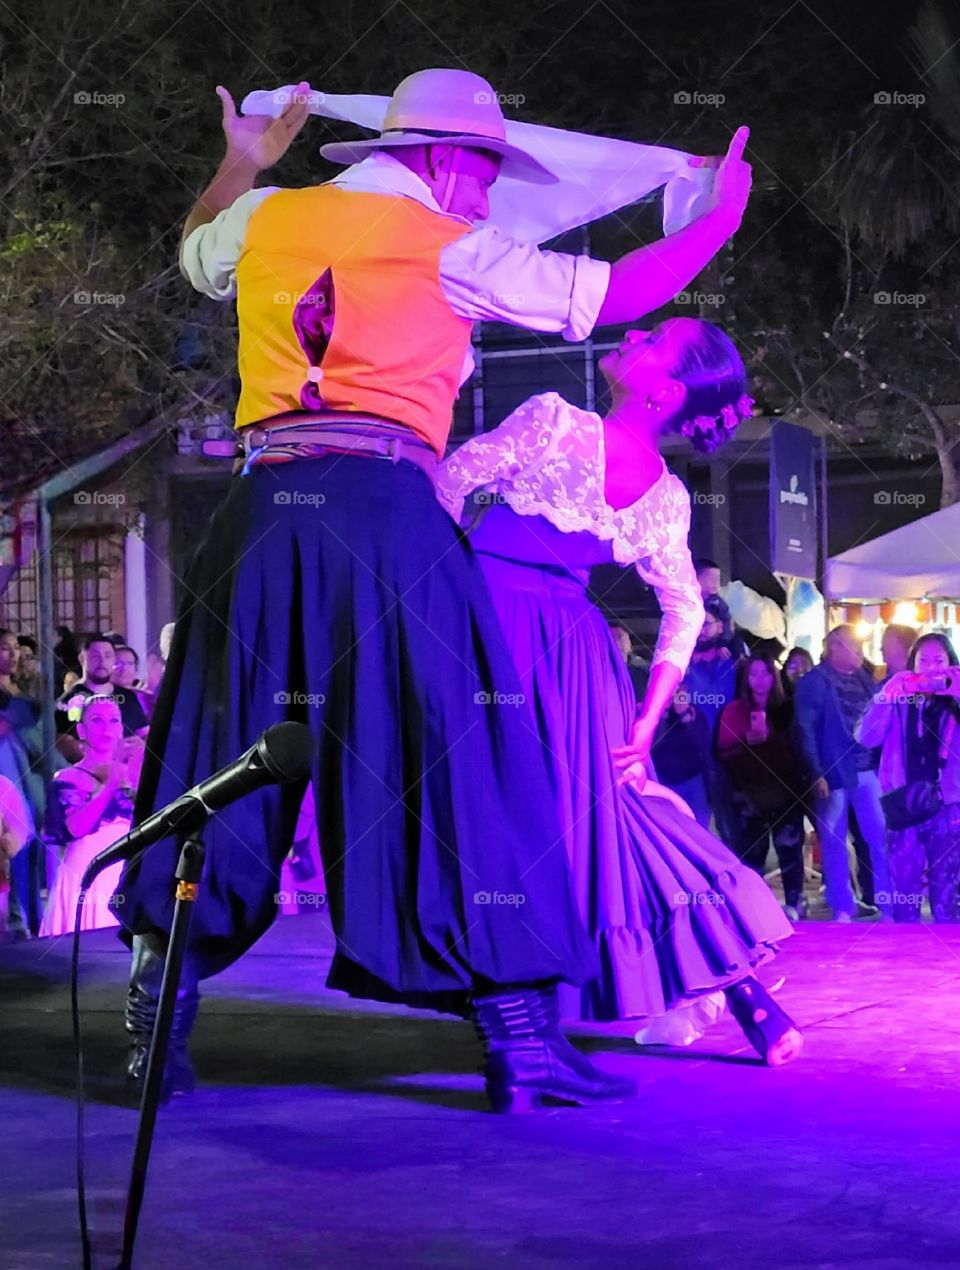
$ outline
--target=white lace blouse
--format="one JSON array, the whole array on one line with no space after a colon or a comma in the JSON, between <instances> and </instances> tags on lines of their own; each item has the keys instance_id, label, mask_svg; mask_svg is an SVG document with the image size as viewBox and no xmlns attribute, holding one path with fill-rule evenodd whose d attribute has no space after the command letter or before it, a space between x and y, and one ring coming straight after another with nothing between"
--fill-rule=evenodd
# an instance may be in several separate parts
<instances>
[{"instance_id":1,"label":"white lace blouse","mask_svg":"<svg viewBox=\"0 0 960 1270\"><path fill-rule=\"evenodd\" d=\"M685 485L665 467L650 489L628 508L612 509L604 495L605 458L603 425L600 415L574 407L555 392L531 397L494 430L463 443L440 467L436 491L441 502L454 519L461 520L465 498L478 487L493 492L518 515L540 515L564 532L588 531L612 545L613 558L621 565L633 565L641 579L653 588L664 615L652 664L669 661L685 673L705 614L689 548L690 500Z\"/></svg>"}]
</instances>

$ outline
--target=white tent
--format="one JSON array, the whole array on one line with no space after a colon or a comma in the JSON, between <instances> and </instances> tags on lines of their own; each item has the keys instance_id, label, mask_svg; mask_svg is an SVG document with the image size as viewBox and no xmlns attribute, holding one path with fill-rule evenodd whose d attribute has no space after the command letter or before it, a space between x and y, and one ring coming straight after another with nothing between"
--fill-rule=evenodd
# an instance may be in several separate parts
<instances>
[{"instance_id":1,"label":"white tent","mask_svg":"<svg viewBox=\"0 0 960 1270\"><path fill-rule=\"evenodd\" d=\"M960 504L956 504L910 523L828 560L825 589L828 599L869 601L904 600L923 598L960 599Z\"/></svg>"}]
</instances>

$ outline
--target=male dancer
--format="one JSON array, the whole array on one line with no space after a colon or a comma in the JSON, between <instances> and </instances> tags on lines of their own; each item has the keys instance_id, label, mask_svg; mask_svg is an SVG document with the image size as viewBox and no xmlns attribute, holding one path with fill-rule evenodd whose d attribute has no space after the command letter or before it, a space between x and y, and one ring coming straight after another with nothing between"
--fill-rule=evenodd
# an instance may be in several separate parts
<instances>
[{"instance_id":1,"label":"male dancer","mask_svg":"<svg viewBox=\"0 0 960 1270\"><path fill-rule=\"evenodd\" d=\"M543 252L484 227L488 190L502 169L541 183L554 179L536 160L508 142L496 92L478 75L431 69L410 76L395 91L380 137L320 151L352 166L328 184L297 190L251 187L285 152L307 119L306 83L279 119L241 118L221 87L226 157L183 228L181 267L199 291L238 303L242 389L236 419L248 457L192 566L150 739L136 815L141 818L246 748L263 728L288 717L310 723L320 742L313 786L337 949L328 984L357 995L472 1013L486 1050L486 1085L495 1110L511 1110L552 1097L580 1103L625 1096L626 1083L599 1072L565 1041L557 1023L556 983L581 983L593 973L592 953L576 915L538 742L513 704L519 686L469 547L435 500L431 477L444 448L475 321L490 318L580 341L598 324L632 321L665 303L690 282L738 227L750 187L743 128L719 168L711 208L684 230L613 263ZM272 787L227 808L206 831L207 865L172 1042L169 1091L193 1085L185 1043L196 1008L196 979L217 973L269 927L281 861L289 849L301 790ZM137 936L127 1022L133 1041L129 1072L142 1076L159 986L158 952L170 924L175 846L158 843L128 867L121 885L123 922Z\"/></svg>"}]
</instances>

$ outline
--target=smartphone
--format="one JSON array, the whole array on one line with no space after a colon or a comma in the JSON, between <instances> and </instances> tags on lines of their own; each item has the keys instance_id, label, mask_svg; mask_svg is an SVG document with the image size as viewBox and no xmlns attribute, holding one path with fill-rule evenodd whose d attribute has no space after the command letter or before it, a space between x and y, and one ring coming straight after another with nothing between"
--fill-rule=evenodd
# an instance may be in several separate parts
<instances>
[{"instance_id":1,"label":"smartphone","mask_svg":"<svg viewBox=\"0 0 960 1270\"><path fill-rule=\"evenodd\" d=\"M752 711L750 714L750 724L751 730L755 733L767 733L767 717L765 711Z\"/></svg>"},{"instance_id":2,"label":"smartphone","mask_svg":"<svg viewBox=\"0 0 960 1270\"><path fill-rule=\"evenodd\" d=\"M909 691L921 693L940 693L945 692L949 689L951 682L951 676L946 672L935 672L927 673L909 672L905 677L907 686Z\"/></svg>"},{"instance_id":3,"label":"smartphone","mask_svg":"<svg viewBox=\"0 0 960 1270\"><path fill-rule=\"evenodd\" d=\"M932 693L939 693L946 692L950 686L950 676L945 672L940 672L925 676L925 690Z\"/></svg>"}]
</instances>

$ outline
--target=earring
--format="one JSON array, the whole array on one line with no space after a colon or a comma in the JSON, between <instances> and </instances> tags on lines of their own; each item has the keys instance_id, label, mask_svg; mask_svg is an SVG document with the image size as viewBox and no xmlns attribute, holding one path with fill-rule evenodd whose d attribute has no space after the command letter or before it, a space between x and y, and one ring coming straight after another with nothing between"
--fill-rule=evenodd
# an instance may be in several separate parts
<instances>
[{"instance_id":1,"label":"earring","mask_svg":"<svg viewBox=\"0 0 960 1270\"><path fill-rule=\"evenodd\" d=\"M658 413L662 411L662 405L659 403L654 403L652 398L648 397L646 405L648 409L652 409Z\"/></svg>"}]
</instances>

